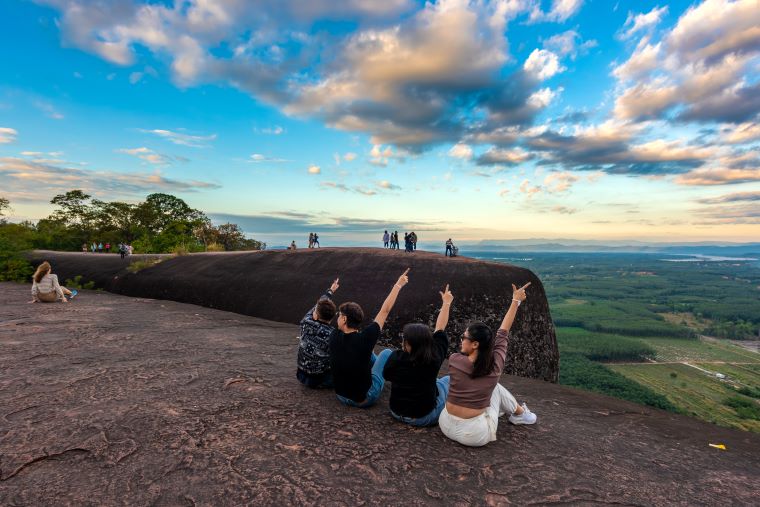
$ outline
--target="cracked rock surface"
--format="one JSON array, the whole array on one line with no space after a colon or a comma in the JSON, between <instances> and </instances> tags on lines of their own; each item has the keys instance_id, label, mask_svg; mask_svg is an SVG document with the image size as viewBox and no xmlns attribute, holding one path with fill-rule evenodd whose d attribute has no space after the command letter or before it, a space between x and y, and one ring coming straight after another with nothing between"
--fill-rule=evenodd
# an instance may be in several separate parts
<instances>
[{"instance_id":1,"label":"cracked rock surface","mask_svg":"<svg viewBox=\"0 0 760 507\"><path fill-rule=\"evenodd\" d=\"M438 428L417 429L394 421L388 413L388 387L377 406L364 411L339 405L330 391L308 391L295 380L296 326L185 304L84 291L70 304L28 304L30 286L4 283L0 285L0 506L31 505L497 505L608 504L631 505L756 505L760 482L760 436L533 379L505 375L501 382L538 414L538 424L529 428L500 421L497 441L477 450L463 447L445 438ZM710 448L709 443L725 443L727 451Z\"/></svg>"}]
</instances>

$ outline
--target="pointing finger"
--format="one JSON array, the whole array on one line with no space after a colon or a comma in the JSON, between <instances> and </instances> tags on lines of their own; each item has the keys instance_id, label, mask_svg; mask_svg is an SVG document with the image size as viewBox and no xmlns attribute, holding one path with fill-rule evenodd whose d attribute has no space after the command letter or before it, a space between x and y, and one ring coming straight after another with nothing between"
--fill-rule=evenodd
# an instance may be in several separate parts
<instances>
[{"instance_id":1,"label":"pointing finger","mask_svg":"<svg viewBox=\"0 0 760 507\"><path fill-rule=\"evenodd\" d=\"M445 289L444 292L449 292L449 284L447 284Z\"/></svg>"},{"instance_id":2,"label":"pointing finger","mask_svg":"<svg viewBox=\"0 0 760 507\"><path fill-rule=\"evenodd\" d=\"M525 289L530 286L532 282L529 282L522 287L521 288L521 289Z\"/></svg>"},{"instance_id":3,"label":"pointing finger","mask_svg":"<svg viewBox=\"0 0 760 507\"><path fill-rule=\"evenodd\" d=\"M407 275L410 270L410 268L407 268L403 274L402 276L403 276Z\"/></svg>"}]
</instances>

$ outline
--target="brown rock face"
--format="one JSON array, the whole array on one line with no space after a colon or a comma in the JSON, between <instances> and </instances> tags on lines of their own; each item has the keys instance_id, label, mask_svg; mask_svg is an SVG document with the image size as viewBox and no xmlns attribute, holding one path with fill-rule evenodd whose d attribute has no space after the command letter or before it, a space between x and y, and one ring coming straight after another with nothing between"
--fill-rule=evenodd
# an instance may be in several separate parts
<instances>
[{"instance_id":1,"label":"brown rock face","mask_svg":"<svg viewBox=\"0 0 760 507\"><path fill-rule=\"evenodd\" d=\"M388 413L388 385L376 406L363 410L342 406L330 390L307 390L295 380L298 326L174 302L127 297L85 290L70 304L28 304L30 286L0 282L0 506L117 505L137 506L442 505L587 505L678 506L756 505L760 481L760 435L715 426L695 419L532 379L504 376L500 381L539 416L536 426L513 426L500 417L496 441L482 448L466 448L446 438L438 428L415 428L395 421ZM708 443L725 444L725 451L709 447Z\"/></svg>"},{"instance_id":2,"label":"brown rock face","mask_svg":"<svg viewBox=\"0 0 760 507\"><path fill-rule=\"evenodd\" d=\"M411 254L381 249L359 248L324 248L324 249L189 255L171 258L137 273L128 273L125 269L129 262L115 255L70 253L35 252L33 261L49 260L61 280L78 275L113 293L190 303L286 323L297 323L336 277L340 277L340 288L335 297L336 303L355 301L363 307L367 323L373 319L399 275L408 267L410 282L401 292L384 329L384 342L398 345L398 334L405 323L424 322L434 325L440 303L439 291L448 283L455 297L448 328L450 336L460 336L469 322L481 320L495 330L499 325L511 301L511 284L523 285L529 281L528 301L520 307L512 332L505 373L556 382L559 370L559 357L555 332L543 286L531 271L510 265L480 261L462 257L447 258L439 254L419 251Z\"/></svg>"}]
</instances>

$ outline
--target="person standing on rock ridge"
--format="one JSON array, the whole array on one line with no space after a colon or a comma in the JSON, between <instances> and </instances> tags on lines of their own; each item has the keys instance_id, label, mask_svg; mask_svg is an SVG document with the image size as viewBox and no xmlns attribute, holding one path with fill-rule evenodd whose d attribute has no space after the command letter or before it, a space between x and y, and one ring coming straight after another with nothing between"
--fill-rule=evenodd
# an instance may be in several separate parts
<instances>
[{"instance_id":1,"label":"person standing on rock ridge","mask_svg":"<svg viewBox=\"0 0 760 507\"><path fill-rule=\"evenodd\" d=\"M388 248L389 246L389 241L390 237L387 230L386 229L383 235L383 242L384 248Z\"/></svg>"},{"instance_id":2,"label":"person standing on rock ridge","mask_svg":"<svg viewBox=\"0 0 760 507\"><path fill-rule=\"evenodd\" d=\"M435 333L431 333L430 328L424 323L411 323L404 326L402 334L403 340L402 349L392 352L383 371L384 378L392 383L390 398L390 413L397 420L415 426L429 426L437 424L439 416L445 405L449 389L449 375L437 379L439 371L448 351L449 339L445 331L449 318L449 312L453 297L447 284L444 291L440 292L442 303L436 322Z\"/></svg>"},{"instance_id":3,"label":"person standing on rock ridge","mask_svg":"<svg viewBox=\"0 0 760 507\"><path fill-rule=\"evenodd\" d=\"M446 249L445 250L445 256L453 256L453 242L451 238L450 238L446 241L445 245Z\"/></svg>"},{"instance_id":4,"label":"person standing on rock ridge","mask_svg":"<svg viewBox=\"0 0 760 507\"><path fill-rule=\"evenodd\" d=\"M392 350L386 349L376 356L373 350L381 334L381 331L401 289L408 283L408 268L394 285L373 322L359 332L359 328L365 317L362 309L356 302L348 302L341 304L338 310L337 328L332 334L330 340L330 361L336 395L339 401L348 406L367 408L375 404L382 392L384 386L383 369Z\"/></svg>"},{"instance_id":5,"label":"person standing on rock ridge","mask_svg":"<svg viewBox=\"0 0 760 507\"><path fill-rule=\"evenodd\" d=\"M336 313L336 306L332 299L339 286L339 277L332 284L300 322L301 330L297 360L297 379L304 385L311 388L332 387L332 377L330 369L330 338L335 328L329 325Z\"/></svg>"},{"instance_id":6,"label":"person standing on rock ridge","mask_svg":"<svg viewBox=\"0 0 760 507\"><path fill-rule=\"evenodd\" d=\"M491 329L482 323L476 322L469 325L462 337L461 352L449 356L450 388L446 404L439 418L439 425L443 433L449 438L467 446L482 446L495 440L499 417L508 413L511 424L534 424L537 418L524 403L520 406L511 393L498 382L502 372L506 358L509 332L513 323L519 306L526 298L525 289L530 286L530 282L518 289L513 283L512 302L494 339Z\"/></svg>"}]
</instances>

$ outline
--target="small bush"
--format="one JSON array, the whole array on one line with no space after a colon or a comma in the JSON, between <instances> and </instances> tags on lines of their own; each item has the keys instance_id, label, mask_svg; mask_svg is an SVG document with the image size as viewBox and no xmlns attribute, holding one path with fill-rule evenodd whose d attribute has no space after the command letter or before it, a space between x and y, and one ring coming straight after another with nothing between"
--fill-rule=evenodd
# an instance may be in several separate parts
<instances>
[{"instance_id":1,"label":"small bush","mask_svg":"<svg viewBox=\"0 0 760 507\"><path fill-rule=\"evenodd\" d=\"M179 256L186 255L190 252L188 250L185 246L179 245L174 247L171 251L172 254Z\"/></svg>"},{"instance_id":2,"label":"small bush","mask_svg":"<svg viewBox=\"0 0 760 507\"><path fill-rule=\"evenodd\" d=\"M224 246L217 243L211 243L206 246L206 251L209 252L221 252L225 251L225 250Z\"/></svg>"},{"instance_id":3,"label":"small bush","mask_svg":"<svg viewBox=\"0 0 760 507\"><path fill-rule=\"evenodd\" d=\"M677 374L676 372L672 372L671 371L670 376L672 379L676 379L678 375Z\"/></svg>"},{"instance_id":4,"label":"small bush","mask_svg":"<svg viewBox=\"0 0 760 507\"><path fill-rule=\"evenodd\" d=\"M154 259L148 259L138 260L131 262L127 268L128 271L132 273L136 273L142 270L153 266L161 262L163 259L159 258Z\"/></svg>"},{"instance_id":5,"label":"small bush","mask_svg":"<svg viewBox=\"0 0 760 507\"><path fill-rule=\"evenodd\" d=\"M91 290L95 288L95 281L89 281L82 284L83 275L77 275L72 279L66 279L64 285L69 289L75 289L79 290L84 289Z\"/></svg>"},{"instance_id":6,"label":"small bush","mask_svg":"<svg viewBox=\"0 0 760 507\"><path fill-rule=\"evenodd\" d=\"M754 398L760 399L760 388L746 387L746 386L736 390L738 393Z\"/></svg>"},{"instance_id":7,"label":"small bush","mask_svg":"<svg viewBox=\"0 0 760 507\"><path fill-rule=\"evenodd\" d=\"M725 405L733 409L741 419L760 420L760 407L756 402L737 396L732 397L728 398L724 401L724 405Z\"/></svg>"}]
</instances>

